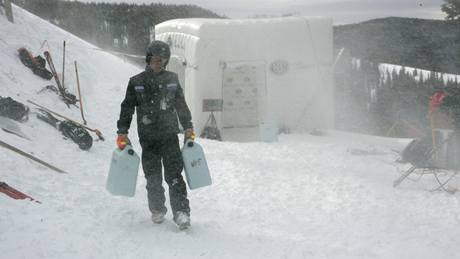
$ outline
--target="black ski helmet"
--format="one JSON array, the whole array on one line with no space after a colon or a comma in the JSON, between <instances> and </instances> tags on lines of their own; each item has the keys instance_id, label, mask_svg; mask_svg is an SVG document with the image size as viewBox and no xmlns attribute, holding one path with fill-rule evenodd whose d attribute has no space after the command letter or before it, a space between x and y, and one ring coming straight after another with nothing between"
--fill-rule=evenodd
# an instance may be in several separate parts
<instances>
[{"instance_id":1,"label":"black ski helmet","mask_svg":"<svg viewBox=\"0 0 460 259\"><path fill-rule=\"evenodd\" d=\"M167 60L165 64L165 67L169 61L171 54L170 48L168 44L162 41L156 40L152 42L151 42L147 48L146 55L146 61L148 65L152 56L158 56Z\"/></svg>"}]
</instances>

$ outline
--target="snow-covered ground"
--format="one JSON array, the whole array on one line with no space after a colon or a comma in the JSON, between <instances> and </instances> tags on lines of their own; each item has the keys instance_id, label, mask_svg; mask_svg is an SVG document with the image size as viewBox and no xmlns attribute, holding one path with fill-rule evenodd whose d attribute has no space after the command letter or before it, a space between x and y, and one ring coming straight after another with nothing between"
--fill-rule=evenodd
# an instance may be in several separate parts
<instances>
[{"instance_id":1,"label":"snow-covered ground","mask_svg":"<svg viewBox=\"0 0 460 259\"><path fill-rule=\"evenodd\" d=\"M87 122L100 129L106 138L106 142L96 141L90 151L82 151L73 142L62 139L59 132L30 115L30 120L19 125L31 141L0 131L0 140L19 147L70 173L59 174L5 149L0 148L0 179L39 200L41 204L24 200L13 200L0 192L0 258L453 258L457 258L460 245L460 210L459 195L428 191L436 186L433 176L413 177L394 189L392 183L408 165L396 163L398 153L408 141L333 132L320 136L301 134L281 135L277 143L224 143L202 139L198 139L205 149L214 182L212 186L189 192L192 212L192 228L186 231L179 231L172 221L170 211L167 222L156 226L150 221L143 174L140 170L136 196L132 198L113 197L104 190L111 153L115 146L116 121L127 80L139 69L61 30L18 8L14 8L15 24L9 23L0 15L0 96L10 96L21 102L31 99L77 120L81 117L78 108L67 108L54 93L36 93L43 87L54 82L40 79L20 63L16 50L25 46L37 54L48 48L52 51L56 68L61 71L62 40L67 41L66 86L75 93L74 59L78 61ZM134 126L129 135L140 152ZM40 46L45 39L50 46L40 50ZM450 187L458 187L456 178Z\"/></svg>"}]
</instances>

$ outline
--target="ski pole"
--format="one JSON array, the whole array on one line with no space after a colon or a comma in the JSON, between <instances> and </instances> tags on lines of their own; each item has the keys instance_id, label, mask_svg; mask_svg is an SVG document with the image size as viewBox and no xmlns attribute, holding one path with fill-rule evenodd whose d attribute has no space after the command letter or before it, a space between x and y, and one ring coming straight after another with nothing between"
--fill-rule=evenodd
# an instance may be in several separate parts
<instances>
[{"instance_id":1,"label":"ski pole","mask_svg":"<svg viewBox=\"0 0 460 259\"><path fill-rule=\"evenodd\" d=\"M44 53L46 60L47 60L54 77L59 90L61 94L64 98L64 90L57 74L57 72L55 68L54 64L52 60L51 55L48 51L45 51Z\"/></svg>"},{"instance_id":2,"label":"ski pole","mask_svg":"<svg viewBox=\"0 0 460 259\"><path fill-rule=\"evenodd\" d=\"M48 51L45 51L44 54L46 59L48 63L54 78L58 87L61 97L64 101L66 104L68 108L70 108L69 101L67 97L66 98L66 94L65 90L62 85L57 74L54 64L52 60L51 55Z\"/></svg>"},{"instance_id":3,"label":"ski pole","mask_svg":"<svg viewBox=\"0 0 460 259\"><path fill-rule=\"evenodd\" d=\"M62 173L68 173L48 163L29 154L19 149L0 140L0 146L15 152L34 161L39 163L57 172Z\"/></svg>"},{"instance_id":4,"label":"ski pole","mask_svg":"<svg viewBox=\"0 0 460 259\"><path fill-rule=\"evenodd\" d=\"M78 72L77 65L77 61L74 61L76 76L77 84L77 88L79 97L78 97L80 105L80 109L83 122L84 125L87 125L87 123L84 116L83 109L82 97L81 96L80 85Z\"/></svg>"},{"instance_id":5,"label":"ski pole","mask_svg":"<svg viewBox=\"0 0 460 259\"><path fill-rule=\"evenodd\" d=\"M45 107L34 102L30 100L28 100L26 101L42 109L55 115L70 121L90 131L95 132L99 139L103 141L105 140L100 130L91 128L65 116L55 112Z\"/></svg>"},{"instance_id":6,"label":"ski pole","mask_svg":"<svg viewBox=\"0 0 460 259\"><path fill-rule=\"evenodd\" d=\"M12 8L11 0L5 0L4 4L5 14L9 22L14 23L14 19L13 15Z\"/></svg>"}]
</instances>

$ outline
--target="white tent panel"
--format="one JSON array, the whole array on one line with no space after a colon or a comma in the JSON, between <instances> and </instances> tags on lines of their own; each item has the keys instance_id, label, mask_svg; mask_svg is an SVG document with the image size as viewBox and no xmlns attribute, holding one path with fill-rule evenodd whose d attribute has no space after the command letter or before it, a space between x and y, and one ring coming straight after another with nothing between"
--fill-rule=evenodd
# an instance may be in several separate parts
<instances>
[{"instance_id":1,"label":"white tent panel","mask_svg":"<svg viewBox=\"0 0 460 259\"><path fill-rule=\"evenodd\" d=\"M288 17L286 18L234 20L216 19L181 19L164 22L155 27L155 38L167 42L171 47L174 59L168 68L178 73L183 82L186 98L191 110L196 131L200 133L209 117L209 112L203 112L203 101L209 99L221 99L223 103L222 110L214 113L220 128L224 130L223 138L226 139L225 129L232 129L232 132L245 131L249 128L255 128L253 136L248 139L259 140L257 128L261 125L274 125L279 128L287 128L293 131L302 131L316 129L329 129L333 127L334 114L333 101L334 96L332 74L332 20L326 18Z\"/></svg>"}]
</instances>

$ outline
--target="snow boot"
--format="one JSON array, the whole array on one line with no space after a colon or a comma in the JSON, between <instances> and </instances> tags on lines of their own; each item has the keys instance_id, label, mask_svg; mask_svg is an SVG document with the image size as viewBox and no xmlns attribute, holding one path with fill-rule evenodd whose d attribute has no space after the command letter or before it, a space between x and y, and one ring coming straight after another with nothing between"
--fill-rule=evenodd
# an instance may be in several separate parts
<instances>
[{"instance_id":1,"label":"snow boot","mask_svg":"<svg viewBox=\"0 0 460 259\"><path fill-rule=\"evenodd\" d=\"M152 222L154 222L156 224L161 224L165 219L165 213L163 212L155 212L157 211L153 212L151 218Z\"/></svg>"},{"instance_id":2,"label":"snow boot","mask_svg":"<svg viewBox=\"0 0 460 259\"><path fill-rule=\"evenodd\" d=\"M184 230L190 227L190 218L188 214L187 216L187 213L181 211L177 211L179 212L176 212L174 219L175 222L178 226L180 230Z\"/></svg>"}]
</instances>

